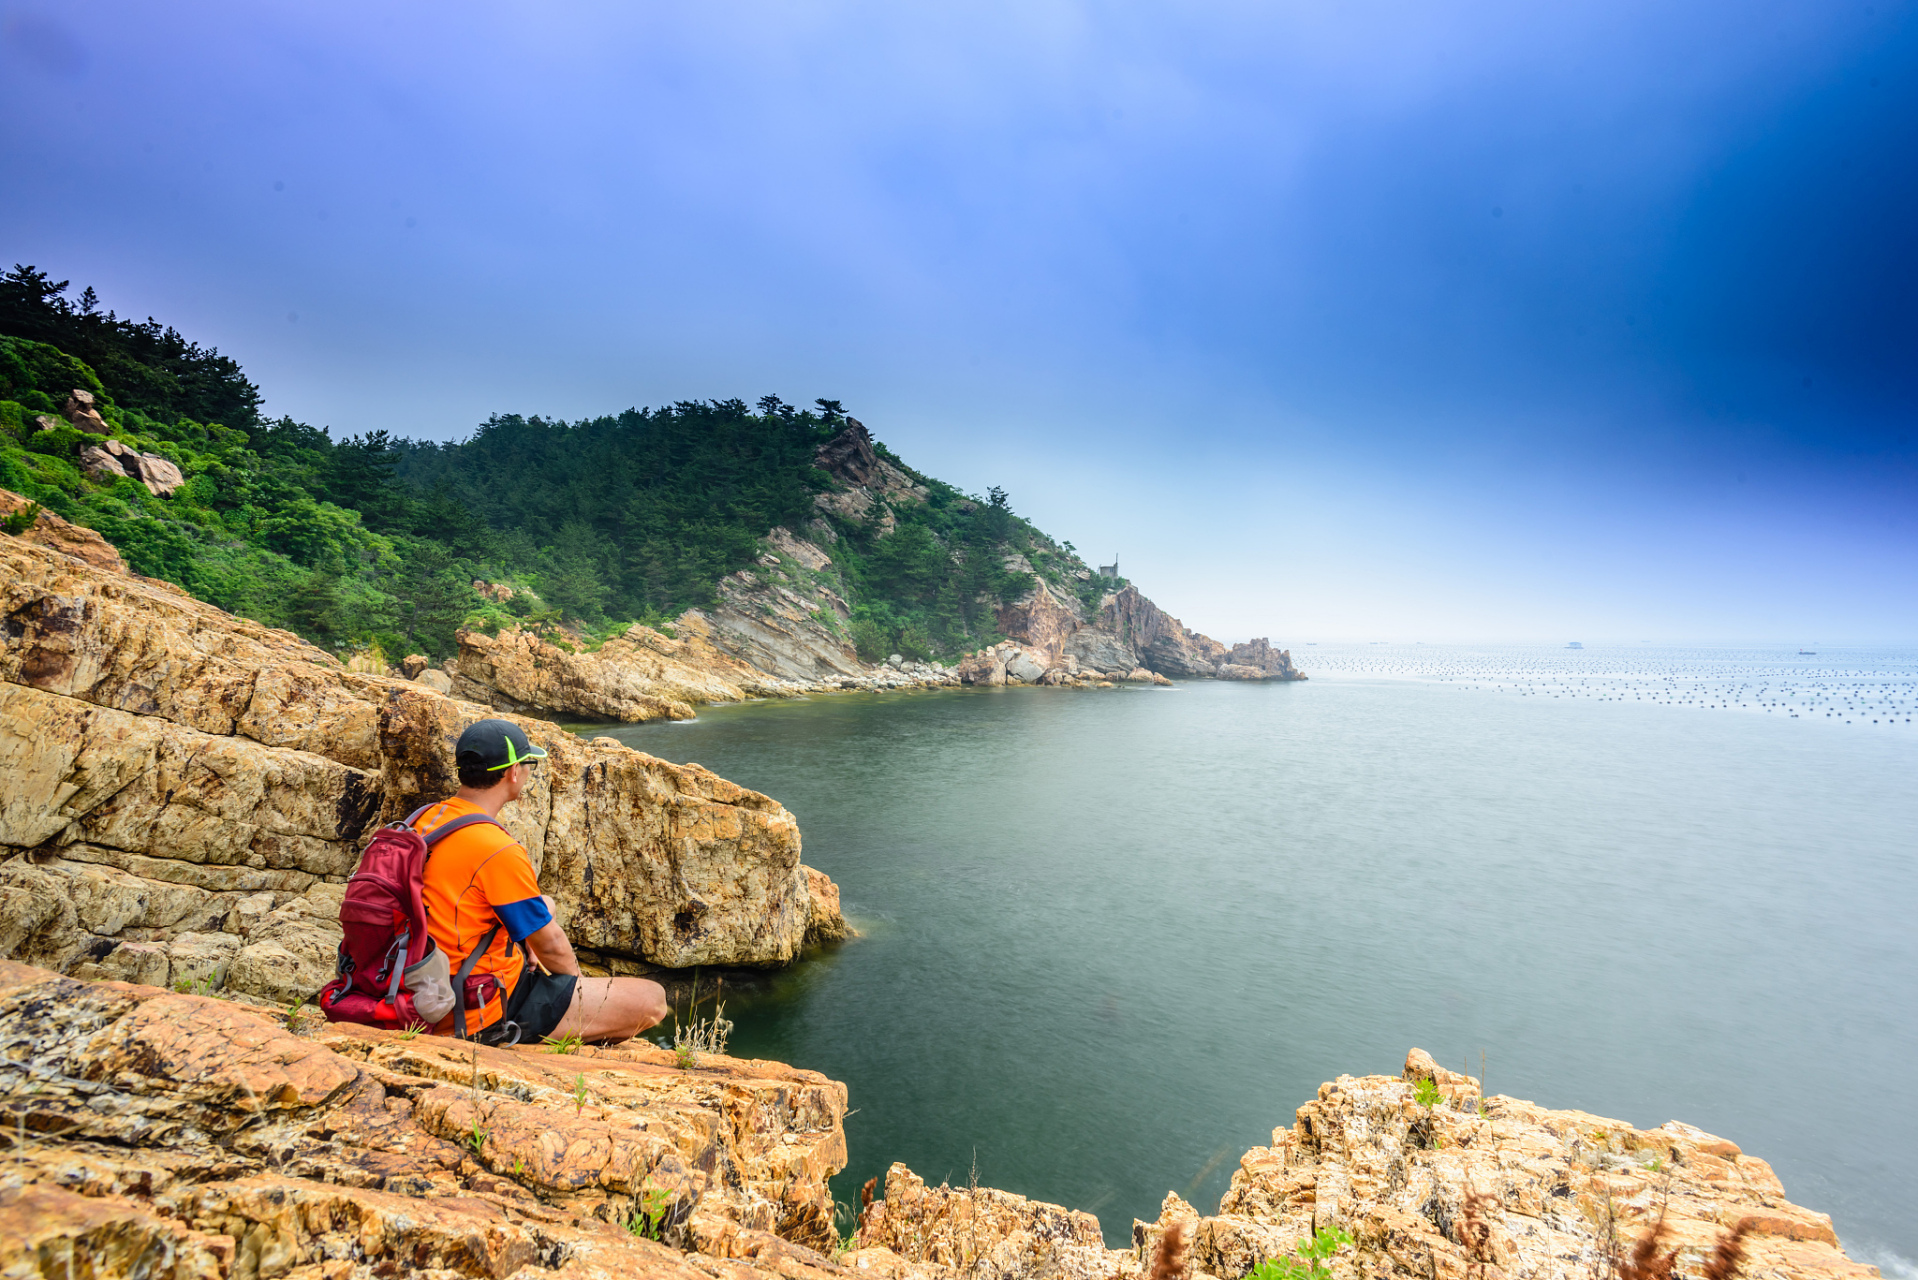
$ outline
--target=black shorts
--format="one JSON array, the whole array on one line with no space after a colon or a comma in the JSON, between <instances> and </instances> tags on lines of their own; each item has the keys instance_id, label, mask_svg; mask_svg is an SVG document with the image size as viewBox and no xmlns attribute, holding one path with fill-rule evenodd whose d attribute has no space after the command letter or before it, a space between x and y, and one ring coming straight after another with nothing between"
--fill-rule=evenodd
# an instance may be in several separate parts
<instances>
[{"instance_id":1,"label":"black shorts","mask_svg":"<svg viewBox=\"0 0 1918 1280\"><path fill-rule=\"evenodd\" d=\"M577 982L576 976L544 973L529 963L525 967L505 1006L502 1022L513 1022L519 1025L519 1043L537 1043L551 1035L570 1010Z\"/></svg>"}]
</instances>

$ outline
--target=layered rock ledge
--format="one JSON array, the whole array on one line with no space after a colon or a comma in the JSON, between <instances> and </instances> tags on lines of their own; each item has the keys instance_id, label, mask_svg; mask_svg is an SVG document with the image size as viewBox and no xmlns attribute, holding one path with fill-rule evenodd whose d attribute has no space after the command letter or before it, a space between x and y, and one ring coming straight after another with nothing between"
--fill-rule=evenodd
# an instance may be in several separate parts
<instances>
[{"instance_id":1,"label":"layered rock ledge","mask_svg":"<svg viewBox=\"0 0 1918 1280\"><path fill-rule=\"evenodd\" d=\"M193 1280L290 1276L302 1280L540 1276L819 1280L842 1272L821 1253L835 1242L826 1178L844 1164L845 1087L813 1072L711 1055L682 1070L671 1053L642 1042L563 1054L372 1031L149 986L83 981L0 961L0 1275Z\"/></svg>"},{"instance_id":2,"label":"layered rock ledge","mask_svg":"<svg viewBox=\"0 0 1918 1280\"><path fill-rule=\"evenodd\" d=\"M168 587L20 538L0 538L0 767L9 781L0 799L0 954L67 972L171 985L199 980L276 1001L310 994L332 974L340 890L372 828L455 790L450 748L465 725L494 711L403 680L354 672L294 636L231 616ZM670 764L605 738L583 741L546 722L519 720L552 757L503 820L530 852L569 936L613 966L783 965L812 941L844 930L830 882L801 865L799 828L782 805L696 767Z\"/></svg>"}]
</instances>

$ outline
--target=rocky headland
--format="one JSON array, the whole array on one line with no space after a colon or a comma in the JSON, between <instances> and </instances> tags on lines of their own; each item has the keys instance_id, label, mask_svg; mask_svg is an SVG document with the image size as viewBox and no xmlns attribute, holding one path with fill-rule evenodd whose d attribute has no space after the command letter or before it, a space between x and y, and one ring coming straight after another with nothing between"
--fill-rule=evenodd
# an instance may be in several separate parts
<instances>
[{"instance_id":1,"label":"rocky headland","mask_svg":"<svg viewBox=\"0 0 1918 1280\"><path fill-rule=\"evenodd\" d=\"M356 672L294 636L228 615L168 585L114 569L112 549L87 530L39 522L22 537L0 537L0 766L7 780L0 806L0 954L78 976L170 985L192 980L279 1002L310 994L332 974L341 889L372 829L456 788L449 747L466 724L495 711L400 678ZM620 973L701 965L775 966L790 963L811 942L843 936L835 888L801 864L798 825L780 804L693 766L673 765L604 738L584 741L546 722L520 721L553 758L503 820L531 853L569 934L595 966Z\"/></svg>"},{"instance_id":2,"label":"rocky headland","mask_svg":"<svg viewBox=\"0 0 1918 1280\"><path fill-rule=\"evenodd\" d=\"M1229 647L1187 628L1130 585L1114 581L1091 608L1077 585L1094 582L1094 572L1063 548L1052 548L1064 567L1050 579L1016 551L1007 554L1007 569L1030 576L1032 587L1020 598L994 610L998 631L1007 638L948 665L891 655L881 663L862 662L851 636L851 592L834 561L834 516L870 524L880 540L895 528L894 509L926 501L926 487L877 452L865 426L850 419L846 428L820 449L815 460L836 486L814 499L819 515L799 531L777 526L766 535L758 562L721 579L713 608L688 610L666 632L639 624L598 645L587 645L579 635L508 628L492 635L462 630L457 654L441 670L421 669L416 678L470 700L512 712L634 722L690 718L699 704L842 691L1029 684L1080 688L1169 683L1171 679L1302 680L1288 652L1259 639ZM475 583L490 598L510 599L514 589L504 584Z\"/></svg>"}]
</instances>

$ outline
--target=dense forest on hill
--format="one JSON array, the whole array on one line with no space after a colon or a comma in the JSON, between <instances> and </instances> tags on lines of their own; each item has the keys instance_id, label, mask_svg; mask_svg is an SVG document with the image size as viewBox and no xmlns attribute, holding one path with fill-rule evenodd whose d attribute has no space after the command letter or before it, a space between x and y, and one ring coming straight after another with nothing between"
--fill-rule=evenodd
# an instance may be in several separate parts
<instances>
[{"instance_id":1,"label":"dense forest on hill","mask_svg":"<svg viewBox=\"0 0 1918 1280\"><path fill-rule=\"evenodd\" d=\"M221 608L295 631L335 652L377 647L390 659L411 652L450 656L459 627L566 626L592 641L636 621L662 625L689 607L711 606L719 579L754 562L769 529L826 518L837 535L833 553L852 593L852 635L863 656L951 657L997 639L991 606L1028 589L1030 576L1005 564L1009 552L1023 552L1053 578L1069 553L1012 513L1001 490L981 500L903 467L930 496L897 509L895 530L815 510L814 497L835 483L813 464L818 448L846 426L844 408L827 399L804 411L779 400L688 402L576 422L499 414L458 443L415 442L377 431L348 435L260 414L261 394L236 362L150 319L139 324L102 311L91 287L69 300L69 284L19 265L0 279L0 484L106 536L138 572L172 581ZM169 498L155 497L136 479L89 476L80 455L96 441L58 416L72 389L90 390L117 439L175 462L188 481ZM473 580L514 584L522 592L502 605L474 589Z\"/></svg>"}]
</instances>

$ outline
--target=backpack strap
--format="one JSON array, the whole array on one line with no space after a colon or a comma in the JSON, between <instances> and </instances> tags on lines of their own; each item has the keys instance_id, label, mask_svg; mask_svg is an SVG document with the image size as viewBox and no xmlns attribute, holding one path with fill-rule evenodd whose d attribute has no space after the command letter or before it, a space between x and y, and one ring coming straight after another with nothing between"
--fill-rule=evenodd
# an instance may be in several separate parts
<instances>
[{"instance_id":1,"label":"backpack strap","mask_svg":"<svg viewBox=\"0 0 1918 1280\"><path fill-rule=\"evenodd\" d=\"M424 841L429 849L445 837L460 829L479 824L489 824L497 827L511 839L511 834L492 816L482 813L464 815L451 820L422 835ZM409 819L408 826L412 825L413 819ZM419 817L417 812L413 818Z\"/></svg>"},{"instance_id":2,"label":"backpack strap","mask_svg":"<svg viewBox=\"0 0 1918 1280\"><path fill-rule=\"evenodd\" d=\"M456 1035L463 1040L467 1037L465 994L465 983L479 959L489 948L502 926L497 922L483 937L463 962L453 982L457 1008Z\"/></svg>"},{"instance_id":3,"label":"backpack strap","mask_svg":"<svg viewBox=\"0 0 1918 1280\"><path fill-rule=\"evenodd\" d=\"M456 1033L459 1038L467 1038L465 983L479 959L490 947L502 926L496 922L469 953L454 978L453 985L456 1002ZM484 813L461 815L421 835L429 850L445 837L460 829L479 824L489 824L499 828L511 840L511 833L492 816ZM406 821L411 828L423 814L435 806L428 804L415 811Z\"/></svg>"}]
</instances>

